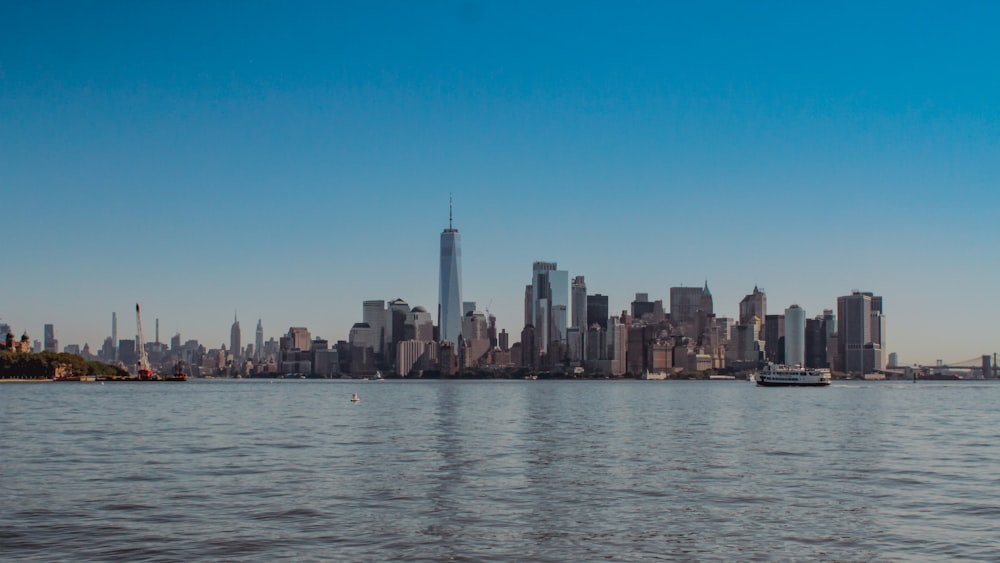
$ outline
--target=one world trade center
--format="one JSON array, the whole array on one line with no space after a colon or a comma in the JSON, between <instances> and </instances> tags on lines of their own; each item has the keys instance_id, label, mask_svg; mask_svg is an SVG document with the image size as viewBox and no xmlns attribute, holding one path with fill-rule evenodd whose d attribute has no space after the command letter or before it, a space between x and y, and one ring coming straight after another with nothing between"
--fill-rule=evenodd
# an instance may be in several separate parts
<instances>
[{"instance_id":1,"label":"one world trade center","mask_svg":"<svg viewBox=\"0 0 1000 563\"><path fill-rule=\"evenodd\" d=\"M462 308L461 277L461 238L458 230L453 228L452 219L452 206L449 200L449 227L442 232L440 242L440 265L438 321L440 334L439 340L457 343L461 332Z\"/></svg>"}]
</instances>

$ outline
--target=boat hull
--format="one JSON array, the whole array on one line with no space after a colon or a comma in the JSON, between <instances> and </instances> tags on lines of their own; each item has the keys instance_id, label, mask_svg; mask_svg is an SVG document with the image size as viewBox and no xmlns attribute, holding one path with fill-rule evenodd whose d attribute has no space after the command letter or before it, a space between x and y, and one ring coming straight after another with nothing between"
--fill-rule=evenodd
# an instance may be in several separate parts
<instances>
[{"instance_id":1,"label":"boat hull","mask_svg":"<svg viewBox=\"0 0 1000 563\"><path fill-rule=\"evenodd\" d=\"M755 382L760 386L771 387L813 387L826 386L830 385L830 381L826 380L816 381L787 382L783 381L768 381L759 379Z\"/></svg>"}]
</instances>

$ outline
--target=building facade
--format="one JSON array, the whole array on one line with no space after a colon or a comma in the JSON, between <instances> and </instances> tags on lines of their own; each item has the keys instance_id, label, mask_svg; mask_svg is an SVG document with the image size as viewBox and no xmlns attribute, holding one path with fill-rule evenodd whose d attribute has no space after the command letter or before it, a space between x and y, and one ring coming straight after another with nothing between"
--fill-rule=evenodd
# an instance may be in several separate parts
<instances>
[{"instance_id":1,"label":"building facade","mask_svg":"<svg viewBox=\"0 0 1000 563\"><path fill-rule=\"evenodd\" d=\"M584 276L575 276L571 285L572 310L571 327L581 328L585 332L587 324L587 290Z\"/></svg>"},{"instance_id":2,"label":"building facade","mask_svg":"<svg viewBox=\"0 0 1000 563\"><path fill-rule=\"evenodd\" d=\"M241 356L242 347L241 338L241 331L238 319L234 314L234 322L231 328L230 351L233 356L234 361L238 361ZM158 341L158 335L157 337L157 343Z\"/></svg>"},{"instance_id":3,"label":"building facade","mask_svg":"<svg viewBox=\"0 0 1000 563\"><path fill-rule=\"evenodd\" d=\"M118 350L117 345L118 341L117 328L117 317L116 312L112 312L112 332L111 337L112 343L113 355L112 359L116 361L118 360Z\"/></svg>"},{"instance_id":4,"label":"building facade","mask_svg":"<svg viewBox=\"0 0 1000 563\"><path fill-rule=\"evenodd\" d=\"M308 328L302 327L290 327L287 336L289 340L289 345L291 349L304 350L310 350L311 338Z\"/></svg>"},{"instance_id":5,"label":"building facade","mask_svg":"<svg viewBox=\"0 0 1000 563\"><path fill-rule=\"evenodd\" d=\"M829 368L829 363L827 349L827 324L824 316L817 316L816 318L807 320L805 326L805 366L809 368Z\"/></svg>"},{"instance_id":6,"label":"building facade","mask_svg":"<svg viewBox=\"0 0 1000 563\"><path fill-rule=\"evenodd\" d=\"M760 327L760 332L757 336L758 339L764 339L764 322L766 318L766 294L755 286L752 292L744 297L739 304L739 324L747 325L751 323L753 318L757 317Z\"/></svg>"},{"instance_id":7,"label":"building facade","mask_svg":"<svg viewBox=\"0 0 1000 563\"><path fill-rule=\"evenodd\" d=\"M752 369L757 367L764 361L764 342L759 339L761 320L755 316L746 323L737 324L732 328L730 341L726 351L727 366L737 369Z\"/></svg>"},{"instance_id":8,"label":"building facade","mask_svg":"<svg viewBox=\"0 0 1000 563\"><path fill-rule=\"evenodd\" d=\"M256 328L255 337L254 359L259 359L262 357L264 344L264 333L262 325L262 321L259 317Z\"/></svg>"},{"instance_id":9,"label":"building facade","mask_svg":"<svg viewBox=\"0 0 1000 563\"><path fill-rule=\"evenodd\" d=\"M688 336L697 336L694 324L700 312L702 317L714 316L713 298L706 282L703 288L691 287L670 287L670 315L672 324Z\"/></svg>"},{"instance_id":10,"label":"building facade","mask_svg":"<svg viewBox=\"0 0 1000 563\"><path fill-rule=\"evenodd\" d=\"M772 314L765 317L763 330L764 330L765 355L766 361L774 363L785 363L785 359L784 355L785 321L784 315L776 315Z\"/></svg>"},{"instance_id":11,"label":"building facade","mask_svg":"<svg viewBox=\"0 0 1000 563\"><path fill-rule=\"evenodd\" d=\"M429 342L433 340L433 320L429 312L423 306L416 306L409 313L406 320L405 339L425 342Z\"/></svg>"},{"instance_id":12,"label":"building facade","mask_svg":"<svg viewBox=\"0 0 1000 563\"><path fill-rule=\"evenodd\" d=\"M55 337L54 332L54 324L44 324L43 349L45 351L54 353L59 351L58 346L58 341Z\"/></svg>"},{"instance_id":13,"label":"building facade","mask_svg":"<svg viewBox=\"0 0 1000 563\"><path fill-rule=\"evenodd\" d=\"M587 295L587 325L588 329L597 323L605 332L608 328L609 310L609 301L608 296L600 294Z\"/></svg>"},{"instance_id":14,"label":"building facade","mask_svg":"<svg viewBox=\"0 0 1000 563\"><path fill-rule=\"evenodd\" d=\"M384 300L365 300L362 304L362 322L367 324L371 330L373 335L373 353L379 354L383 353L385 338L387 320L386 305Z\"/></svg>"},{"instance_id":15,"label":"building facade","mask_svg":"<svg viewBox=\"0 0 1000 563\"><path fill-rule=\"evenodd\" d=\"M636 293L634 301L631 304L631 313L634 320L643 320L652 322L655 305L654 303L649 301L648 293Z\"/></svg>"},{"instance_id":16,"label":"building facade","mask_svg":"<svg viewBox=\"0 0 1000 563\"><path fill-rule=\"evenodd\" d=\"M567 270L558 270L556 262L533 262L531 292L533 325L535 330L536 348L540 354L547 354L551 343L560 343L564 348L566 343L566 331L569 321L569 278Z\"/></svg>"},{"instance_id":17,"label":"building facade","mask_svg":"<svg viewBox=\"0 0 1000 563\"><path fill-rule=\"evenodd\" d=\"M796 303L785 309L785 336L784 344L785 352L784 363L793 366L805 366L805 327L806 315L805 310L799 307Z\"/></svg>"},{"instance_id":18,"label":"building facade","mask_svg":"<svg viewBox=\"0 0 1000 563\"><path fill-rule=\"evenodd\" d=\"M441 341L457 342L461 333L462 315L461 238L458 230L453 227L452 214L452 209L450 204L449 209L449 227L442 232L440 239L440 264L438 321Z\"/></svg>"},{"instance_id":19,"label":"building facade","mask_svg":"<svg viewBox=\"0 0 1000 563\"><path fill-rule=\"evenodd\" d=\"M26 333L22 334L21 340L16 340L13 333L9 331L11 330L7 327L4 339L0 344L0 350L18 353L30 353L31 349L30 337Z\"/></svg>"},{"instance_id":20,"label":"building facade","mask_svg":"<svg viewBox=\"0 0 1000 563\"><path fill-rule=\"evenodd\" d=\"M840 352L838 371L860 374L874 373L885 369L885 320L882 297L869 292L854 291L851 295L839 297L837 301L837 309L838 341Z\"/></svg>"}]
</instances>

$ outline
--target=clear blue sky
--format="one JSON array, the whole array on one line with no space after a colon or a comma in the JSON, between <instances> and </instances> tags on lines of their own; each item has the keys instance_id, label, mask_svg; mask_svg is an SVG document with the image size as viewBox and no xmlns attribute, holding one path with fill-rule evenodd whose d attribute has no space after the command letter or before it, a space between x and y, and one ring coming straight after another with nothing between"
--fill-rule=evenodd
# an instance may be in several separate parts
<instances>
[{"instance_id":1,"label":"clear blue sky","mask_svg":"<svg viewBox=\"0 0 1000 563\"><path fill-rule=\"evenodd\" d=\"M555 261L624 309L636 291L666 300L670 286L710 284L718 315L736 316L738 301L757 284L767 292L770 312L798 302L811 317L854 288L884 295L890 346L905 362L956 361L999 350L1000 77L1000 4L993 2L726 3L434 2L9 2L0 18L0 218L4 239L0 319L40 339L43 323L54 323L61 344L89 342L95 350L110 332L110 312L118 311L120 338L134 332L133 303L142 301L150 338L153 318L161 318L161 340L177 332L213 347L225 342L236 310L247 342L259 317L269 338L299 324L330 340L345 338L365 299L401 298L436 311L438 237L447 222L448 193L454 192L456 225L463 237L465 298L487 305L510 333L521 331L523 291L534 260Z\"/></svg>"}]
</instances>

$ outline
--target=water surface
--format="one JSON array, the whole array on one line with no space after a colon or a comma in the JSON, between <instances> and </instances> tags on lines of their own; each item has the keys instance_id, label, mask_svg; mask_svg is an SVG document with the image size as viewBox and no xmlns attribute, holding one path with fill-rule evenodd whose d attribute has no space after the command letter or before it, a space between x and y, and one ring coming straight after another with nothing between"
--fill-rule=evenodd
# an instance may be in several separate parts
<instances>
[{"instance_id":1,"label":"water surface","mask_svg":"<svg viewBox=\"0 0 1000 563\"><path fill-rule=\"evenodd\" d=\"M0 384L0 554L13 560L175 561L195 559L257 561L292 560L562 561L655 560L993 560L1000 551L996 523L1000 515L1000 450L995 442L1000 385L994 382L844 383L821 389L758 388L744 382L577 381L214 381L150 384Z\"/></svg>"}]
</instances>

